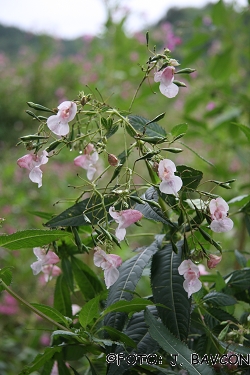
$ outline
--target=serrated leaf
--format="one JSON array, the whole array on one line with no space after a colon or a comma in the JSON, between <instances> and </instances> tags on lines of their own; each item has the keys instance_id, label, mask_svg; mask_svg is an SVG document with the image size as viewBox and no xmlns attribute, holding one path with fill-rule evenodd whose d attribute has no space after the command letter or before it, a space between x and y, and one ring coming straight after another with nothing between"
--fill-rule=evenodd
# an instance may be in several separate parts
<instances>
[{"instance_id":1,"label":"serrated leaf","mask_svg":"<svg viewBox=\"0 0 250 375\"><path fill-rule=\"evenodd\" d=\"M41 230L33 229L31 230L26 230L18 232L8 235L0 235L0 246L6 248L10 250L17 250L27 248L37 247L46 245L52 242L60 239L71 234L68 232L57 230Z\"/></svg>"},{"instance_id":2,"label":"serrated leaf","mask_svg":"<svg viewBox=\"0 0 250 375\"><path fill-rule=\"evenodd\" d=\"M172 251L172 244L169 244L155 254L152 259L151 272L151 282L154 301L156 304L160 303L167 306L170 309L166 309L158 306L157 309L160 317L163 323L174 335L182 340L187 338L189 332L191 305L191 299L189 299L187 293L183 287L183 277L178 272L178 268L182 260L182 240L176 244L178 250L177 254Z\"/></svg>"},{"instance_id":3,"label":"serrated leaf","mask_svg":"<svg viewBox=\"0 0 250 375\"><path fill-rule=\"evenodd\" d=\"M175 228L176 224L172 222L168 218L162 211L160 208L154 207L148 203L145 202L144 204L136 204L135 209L141 212L145 218L166 224L171 226ZM158 202L158 195L157 191L154 187L150 187L145 193L145 194L140 197L144 199L151 201Z\"/></svg>"},{"instance_id":4,"label":"serrated leaf","mask_svg":"<svg viewBox=\"0 0 250 375\"><path fill-rule=\"evenodd\" d=\"M94 272L84 263L79 259L75 257L72 257L72 267L73 273L80 290L82 293L85 299L90 300L96 297L99 293L103 291L103 287L102 284Z\"/></svg>"},{"instance_id":5,"label":"serrated leaf","mask_svg":"<svg viewBox=\"0 0 250 375\"><path fill-rule=\"evenodd\" d=\"M79 313L79 321L82 327L85 328L96 318L99 316L99 302L100 298L101 297L97 296L86 303L83 307Z\"/></svg>"},{"instance_id":6,"label":"serrated leaf","mask_svg":"<svg viewBox=\"0 0 250 375\"><path fill-rule=\"evenodd\" d=\"M112 327L104 326L99 330L105 330L109 335L111 339L117 341L121 342L127 346L128 347L136 348L136 343L129 337L125 334L119 331Z\"/></svg>"},{"instance_id":7,"label":"serrated leaf","mask_svg":"<svg viewBox=\"0 0 250 375\"><path fill-rule=\"evenodd\" d=\"M176 174L181 177L183 183L183 187L185 187L189 189L197 189L198 186L203 177L203 173L200 171L190 167L184 165L180 165L176 167L177 171L177 173Z\"/></svg>"},{"instance_id":8,"label":"serrated leaf","mask_svg":"<svg viewBox=\"0 0 250 375\"><path fill-rule=\"evenodd\" d=\"M180 135L180 134L184 134L186 133L188 129L188 125L186 123L182 123L177 125L172 128L171 133L174 138Z\"/></svg>"},{"instance_id":9,"label":"serrated leaf","mask_svg":"<svg viewBox=\"0 0 250 375\"><path fill-rule=\"evenodd\" d=\"M152 338L157 341L160 346L168 353L172 355L176 355L176 362L189 372L189 375L214 375L214 370L205 364L206 363L193 365L191 361L193 352L182 342L173 335L161 322L157 321L151 313L147 309L145 312L145 319L149 327L149 332Z\"/></svg>"},{"instance_id":10,"label":"serrated leaf","mask_svg":"<svg viewBox=\"0 0 250 375\"><path fill-rule=\"evenodd\" d=\"M47 361L51 359L55 353L59 353L62 349L63 348L58 346L56 347L50 347L46 348L43 354L38 354L32 362L32 363L24 367L24 369L18 374L21 375L28 375L35 371L40 369L41 367L47 363Z\"/></svg>"},{"instance_id":11,"label":"serrated leaf","mask_svg":"<svg viewBox=\"0 0 250 375\"><path fill-rule=\"evenodd\" d=\"M31 305L35 307L35 308L43 313L55 321L59 323L63 323L67 326L68 325L68 321L65 317L65 316L61 314L58 310L52 307L46 305L35 303L31 303Z\"/></svg>"},{"instance_id":12,"label":"serrated leaf","mask_svg":"<svg viewBox=\"0 0 250 375\"><path fill-rule=\"evenodd\" d=\"M214 291L207 294L203 297L203 302L214 305L215 306L226 306L233 305L237 303L237 300L233 297L224 293Z\"/></svg>"},{"instance_id":13,"label":"serrated leaf","mask_svg":"<svg viewBox=\"0 0 250 375\"><path fill-rule=\"evenodd\" d=\"M228 286L231 288L234 288L238 290L244 290L248 288L249 288L250 282L250 270L249 268L247 269L237 270L232 272L232 273L225 278Z\"/></svg>"},{"instance_id":14,"label":"serrated leaf","mask_svg":"<svg viewBox=\"0 0 250 375\"><path fill-rule=\"evenodd\" d=\"M238 322L236 318L232 315L225 311L217 307L207 307L209 308L204 308L204 320L206 324L211 329L212 329L217 325L224 321L231 321L237 324Z\"/></svg>"},{"instance_id":15,"label":"serrated leaf","mask_svg":"<svg viewBox=\"0 0 250 375\"><path fill-rule=\"evenodd\" d=\"M119 269L119 277L115 284L110 287L109 294L107 300L107 307L112 305L118 301L129 301L133 298L133 294L132 294L135 290L136 286L140 279L143 271L149 262L154 253L160 248L162 240L165 235L161 235L156 237L156 239L152 244L147 247L140 253L124 262ZM104 321L104 325L114 327L115 329L122 330L124 323L126 319L126 314L118 312L116 313L111 313L105 316ZM126 290L133 292L131 293L127 292Z\"/></svg>"},{"instance_id":16,"label":"serrated leaf","mask_svg":"<svg viewBox=\"0 0 250 375\"><path fill-rule=\"evenodd\" d=\"M108 211L109 207L111 207L117 198L117 197L108 198L104 198L104 205L100 198L95 196L90 197L92 198L88 198L72 206L63 212L46 223L45 226L52 227L57 227L78 226L96 224L99 220L103 218L105 214L104 212ZM84 214L87 216L88 220L86 220Z\"/></svg>"},{"instance_id":17,"label":"serrated leaf","mask_svg":"<svg viewBox=\"0 0 250 375\"><path fill-rule=\"evenodd\" d=\"M144 134L150 137L156 137L165 138L167 134L164 128L163 128L155 122L151 122L151 121L140 116L134 115L129 115L128 118L130 123L134 128L136 131Z\"/></svg>"}]
</instances>

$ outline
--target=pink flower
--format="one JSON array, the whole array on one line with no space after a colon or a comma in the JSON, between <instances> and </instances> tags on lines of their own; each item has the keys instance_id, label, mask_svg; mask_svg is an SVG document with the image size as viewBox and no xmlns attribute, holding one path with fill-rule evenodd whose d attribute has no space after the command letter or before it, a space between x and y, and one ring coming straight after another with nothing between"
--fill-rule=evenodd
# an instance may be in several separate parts
<instances>
[{"instance_id":1,"label":"pink flower","mask_svg":"<svg viewBox=\"0 0 250 375\"><path fill-rule=\"evenodd\" d=\"M16 315L19 311L18 303L16 299L5 291L4 291L2 295L3 295L3 298L1 302L0 303L0 313L4 315Z\"/></svg>"},{"instance_id":2,"label":"pink flower","mask_svg":"<svg viewBox=\"0 0 250 375\"><path fill-rule=\"evenodd\" d=\"M211 200L209 204L210 213L212 221L210 225L211 230L218 233L230 231L233 227L234 223L231 219L227 217L227 213L229 209L229 207L225 200L220 197Z\"/></svg>"},{"instance_id":3,"label":"pink flower","mask_svg":"<svg viewBox=\"0 0 250 375\"><path fill-rule=\"evenodd\" d=\"M75 116L77 111L77 107L75 103L70 101L63 101L58 107L59 112L55 115L50 116L47 120L47 125L50 130L55 134L60 136L64 136L68 134L69 132L69 127L68 122L69 122L74 119Z\"/></svg>"},{"instance_id":4,"label":"pink flower","mask_svg":"<svg viewBox=\"0 0 250 375\"><path fill-rule=\"evenodd\" d=\"M155 73L154 77L154 81L156 82L160 82L160 86L159 88L161 93L167 97L169 98L173 98L174 97L178 94L179 88L176 84L173 83L174 77L175 67L173 66L167 66L166 68Z\"/></svg>"},{"instance_id":5,"label":"pink flower","mask_svg":"<svg viewBox=\"0 0 250 375\"><path fill-rule=\"evenodd\" d=\"M87 170L87 179L92 180L97 169L96 164L99 158L98 153L96 152L93 144L88 144L84 150L84 154L79 156L74 159L74 164L86 170ZM91 154L92 150L94 152Z\"/></svg>"},{"instance_id":6,"label":"pink flower","mask_svg":"<svg viewBox=\"0 0 250 375\"><path fill-rule=\"evenodd\" d=\"M130 209L124 210L119 212L114 210L114 207L110 207L109 212L110 215L118 224L115 234L119 242L123 240L126 234L126 229L124 229L130 226L130 225L136 222L142 218L143 216L141 212L137 210Z\"/></svg>"},{"instance_id":7,"label":"pink flower","mask_svg":"<svg viewBox=\"0 0 250 375\"><path fill-rule=\"evenodd\" d=\"M160 191L166 194L172 194L176 196L178 196L177 192L181 189L183 183L180 177L174 175L175 170L176 172L176 167L174 163L170 160L168 159L164 159L160 161L158 169L158 174L160 178L162 181L159 187Z\"/></svg>"},{"instance_id":8,"label":"pink flower","mask_svg":"<svg viewBox=\"0 0 250 375\"><path fill-rule=\"evenodd\" d=\"M58 256L53 252L49 250L47 253L44 248L36 247L32 249L37 258L37 261L31 264L31 267L33 271L33 274L36 275L42 271L44 266L48 265L52 265L58 263L60 260ZM47 271L46 269L46 271L45 274Z\"/></svg>"},{"instance_id":9,"label":"pink flower","mask_svg":"<svg viewBox=\"0 0 250 375\"><path fill-rule=\"evenodd\" d=\"M179 274L184 276L184 281L183 285L184 289L188 294L188 299L194 293L198 291L199 291L202 286L202 284L199 279L200 273L198 266L197 266L189 259L183 261L178 268L178 270Z\"/></svg>"},{"instance_id":10,"label":"pink flower","mask_svg":"<svg viewBox=\"0 0 250 375\"><path fill-rule=\"evenodd\" d=\"M116 282L119 276L119 272L117 268L118 267L122 264L122 260L120 256L113 254L108 254L103 251L100 247L95 247L94 250L95 250L94 257L94 263L97 267L101 267L104 271L104 275L105 283L107 287L108 288Z\"/></svg>"},{"instance_id":11,"label":"pink flower","mask_svg":"<svg viewBox=\"0 0 250 375\"><path fill-rule=\"evenodd\" d=\"M48 264L43 266L42 267L42 271L44 274L44 278L45 282L47 282L51 280L53 276L58 276L62 273L61 269L53 264Z\"/></svg>"},{"instance_id":12,"label":"pink flower","mask_svg":"<svg viewBox=\"0 0 250 375\"><path fill-rule=\"evenodd\" d=\"M48 155L47 151L43 150L41 157L36 154L27 154L17 160L17 164L22 168L26 168L26 169L30 170L29 177L32 182L37 183L38 183L38 187L39 189L42 185L42 171L40 168L40 166L47 163L48 161Z\"/></svg>"},{"instance_id":13,"label":"pink flower","mask_svg":"<svg viewBox=\"0 0 250 375\"><path fill-rule=\"evenodd\" d=\"M209 257L209 259L207 261L207 265L209 269L215 268L220 261L222 260L222 256L219 256L214 254L210 254Z\"/></svg>"}]
</instances>

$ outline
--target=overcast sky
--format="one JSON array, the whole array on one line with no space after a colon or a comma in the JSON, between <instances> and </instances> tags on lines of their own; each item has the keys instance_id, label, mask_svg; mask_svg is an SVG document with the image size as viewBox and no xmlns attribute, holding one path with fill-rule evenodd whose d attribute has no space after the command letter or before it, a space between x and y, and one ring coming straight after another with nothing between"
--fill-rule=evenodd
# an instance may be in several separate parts
<instances>
[{"instance_id":1,"label":"overcast sky","mask_svg":"<svg viewBox=\"0 0 250 375\"><path fill-rule=\"evenodd\" d=\"M57 37L70 39L89 34L97 34L102 31L102 27L106 17L104 2L114 2L118 0L73 0L69 1L59 0L44 0L40 1L32 0L0 0L0 23L9 26L15 26L31 32L44 32ZM165 15L167 10L172 7L179 7L192 6L203 7L209 0L120 0L119 3L123 6L131 10L131 14L128 20L127 27L128 31L135 31L148 26L158 20ZM247 0L237 0L233 2L243 6L247 6ZM216 0L210 0L210 2L216 2Z\"/></svg>"}]
</instances>

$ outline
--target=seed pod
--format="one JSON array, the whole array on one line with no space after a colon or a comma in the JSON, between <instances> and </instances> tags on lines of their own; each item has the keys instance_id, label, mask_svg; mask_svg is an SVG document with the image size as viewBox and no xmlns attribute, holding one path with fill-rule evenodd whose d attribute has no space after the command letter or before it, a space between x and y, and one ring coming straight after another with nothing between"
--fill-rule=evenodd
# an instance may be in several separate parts
<instances>
[{"instance_id":1,"label":"seed pod","mask_svg":"<svg viewBox=\"0 0 250 375\"><path fill-rule=\"evenodd\" d=\"M118 166L119 162L118 158L113 154L108 154L108 162L110 165L115 167Z\"/></svg>"}]
</instances>

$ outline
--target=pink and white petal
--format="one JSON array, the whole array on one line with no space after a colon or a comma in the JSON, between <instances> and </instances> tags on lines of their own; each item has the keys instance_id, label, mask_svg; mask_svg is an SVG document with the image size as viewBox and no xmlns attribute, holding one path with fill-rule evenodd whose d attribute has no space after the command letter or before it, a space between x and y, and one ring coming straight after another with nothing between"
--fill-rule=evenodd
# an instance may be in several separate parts
<instances>
[{"instance_id":1,"label":"pink and white petal","mask_svg":"<svg viewBox=\"0 0 250 375\"><path fill-rule=\"evenodd\" d=\"M100 267L102 267L103 262L106 262L106 254L101 248L97 247L95 247L95 250L93 259L95 266Z\"/></svg>"},{"instance_id":2,"label":"pink and white petal","mask_svg":"<svg viewBox=\"0 0 250 375\"><path fill-rule=\"evenodd\" d=\"M34 247L33 250L33 252L39 260L44 260L46 256L46 250L44 248L38 247Z\"/></svg>"},{"instance_id":3,"label":"pink and white petal","mask_svg":"<svg viewBox=\"0 0 250 375\"><path fill-rule=\"evenodd\" d=\"M96 151L94 152L93 153L90 157L91 162L94 164L96 164L97 160L98 162L99 157L98 153Z\"/></svg>"},{"instance_id":4,"label":"pink and white petal","mask_svg":"<svg viewBox=\"0 0 250 375\"><path fill-rule=\"evenodd\" d=\"M96 168L91 165L90 165L87 170L87 177L89 181L90 179L90 182L93 178L96 172Z\"/></svg>"},{"instance_id":5,"label":"pink and white petal","mask_svg":"<svg viewBox=\"0 0 250 375\"><path fill-rule=\"evenodd\" d=\"M111 264L115 267L119 267L122 263L122 258L119 256L115 254L108 254L108 259Z\"/></svg>"},{"instance_id":6,"label":"pink and white petal","mask_svg":"<svg viewBox=\"0 0 250 375\"><path fill-rule=\"evenodd\" d=\"M119 271L114 267L110 267L104 271L104 275L105 283L107 287L107 289L114 284L117 280L119 276Z\"/></svg>"},{"instance_id":7,"label":"pink and white petal","mask_svg":"<svg viewBox=\"0 0 250 375\"><path fill-rule=\"evenodd\" d=\"M174 175L175 170L176 172L176 167L174 163L169 159L164 159L159 162L158 173L159 176L162 180Z\"/></svg>"},{"instance_id":8,"label":"pink and white petal","mask_svg":"<svg viewBox=\"0 0 250 375\"><path fill-rule=\"evenodd\" d=\"M43 263L41 260L39 260L37 261L33 263L32 263L30 267L32 268L34 276L35 275L36 275L40 273L42 269Z\"/></svg>"},{"instance_id":9,"label":"pink and white petal","mask_svg":"<svg viewBox=\"0 0 250 375\"><path fill-rule=\"evenodd\" d=\"M191 281L185 280L183 284L184 289L188 294L188 299L194 293L200 290L202 286L202 285L201 281L197 278L198 279L192 279Z\"/></svg>"},{"instance_id":10,"label":"pink and white petal","mask_svg":"<svg viewBox=\"0 0 250 375\"><path fill-rule=\"evenodd\" d=\"M46 255L44 262L44 264L55 264L59 262L60 260L58 256L53 252L49 250Z\"/></svg>"},{"instance_id":11,"label":"pink and white petal","mask_svg":"<svg viewBox=\"0 0 250 375\"><path fill-rule=\"evenodd\" d=\"M27 154L17 160L17 165L18 163L19 167L29 169L27 170L31 170L33 167L33 155L31 154Z\"/></svg>"},{"instance_id":12,"label":"pink and white petal","mask_svg":"<svg viewBox=\"0 0 250 375\"><path fill-rule=\"evenodd\" d=\"M170 86L172 83L174 79L174 75L175 69L173 66L167 66L162 72L161 78L160 82L166 86Z\"/></svg>"},{"instance_id":13,"label":"pink and white petal","mask_svg":"<svg viewBox=\"0 0 250 375\"><path fill-rule=\"evenodd\" d=\"M124 228L120 228L118 225L118 229L117 227L115 234L119 242L121 242L124 238L126 234L126 229Z\"/></svg>"},{"instance_id":14,"label":"pink and white petal","mask_svg":"<svg viewBox=\"0 0 250 375\"><path fill-rule=\"evenodd\" d=\"M174 97L178 94L179 90L179 88L176 84L172 83L171 84L167 86L163 83L161 81L159 89L161 93L165 96L169 98L173 98Z\"/></svg>"},{"instance_id":15,"label":"pink and white petal","mask_svg":"<svg viewBox=\"0 0 250 375\"><path fill-rule=\"evenodd\" d=\"M177 196L178 191L180 190L182 186L182 182L181 178L177 176L173 176L171 179L165 180L164 180L161 182L159 187L160 191L166 194L171 194Z\"/></svg>"},{"instance_id":16,"label":"pink and white petal","mask_svg":"<svg viewBox=\"0 0 250 375\"><path fill-rule=\"evenodd\" d=\"M114 207L113 206L109 208L109 213L112 218L118 223L121 221L122 221L121 214L121 212L119 212L115 211Z\"/></svg>"},{"instance_id":17,"label":"pink and white petal","mask_svg":"<svg viewBox=\"0 0 250 375\"><path fill-rule=\"evenodd\" d=\"M59 111L58 114L61 119L67 120L67 122L68 122L74 119L75 116L77 111L77 107L75 103L70 101L63 101L58 107Z\"/></svg>"},{"instance_id":18,"label":"pink and white petal","mask_svg":"<svg viewBox=\"0 0 250 375\"><path fill-rule=\"evenodd\" d=\"M48 158L48 152L45 150L43 150L41 157L40 155L39 165L37 166L42 165L43 165L47 163L49 159Z\"/></svg>"},{"instance_id":19,"label":"pink and white petal","mask_svg":"<svg viewBox=\"0 0 250 375\"><path fill-rule=\"evenodd\" d=\"M190 270L196 273L196 275L199 275L199 267L193 263L190 259L187 259L182 262L178 268L178 271L180 275L184 275L185 278L185 274Z\"/></svg>"},{"instance_id":20,"label":"pink and white petal","mask_svg":"<svg viewBox=\"0 0 250 375\"><path fill-rule=\"evenodd\" d=\"M80 167L84 169L87 169L89 164L88 160L88 156L84 154L79 156L74 159L74 163L75 165Z\"/></svg>"},{"instance_id":21,"label":"pink and white petal","mask_svg":"<svg viewBox=\"0 0 250 375\"><path fill-rule=\"evenodd\" d=\"M232 229L234 224L232 220L231 219L226 217L226 218L219 220L213 220L210 225L211 230L217 233L227 232L231 230Z\"/></svg>"},{"instance_id":22,"label":"pink and white petal","mask_svg":"<svg viewBox=\"0 0 250 375\"><path fill-rule=\"evenodd\" d=\"M39 167L35 167L30 171L29 176L30 180L35 183L38 183L38 187L39 189L42 185L42 172L40 168Z\"/></svg>"},{"instance_id":23,"label":"pink and white petal","mask_svg":"<svg viewBox=\"0 0 250 375\"><path fill-rule=\"evenodd\" d=\"M64 136L68 134L69 132L69 126L67 122L61 120L59 116L57 115L51 115L47 120L47 125L50 130L55 134L60 136Z\"/></svg>"},{"instance_id":24,"label":"pink and white petal","mask_svg":"<svg viewBox=\"0 0 250 375\"><path fill-rule=\"evenodd\" d=\"M160 82L161 81L162 71L159 71L155 73L154 76L154 81L156 82Z\"/></svg>"}]
</instances>

